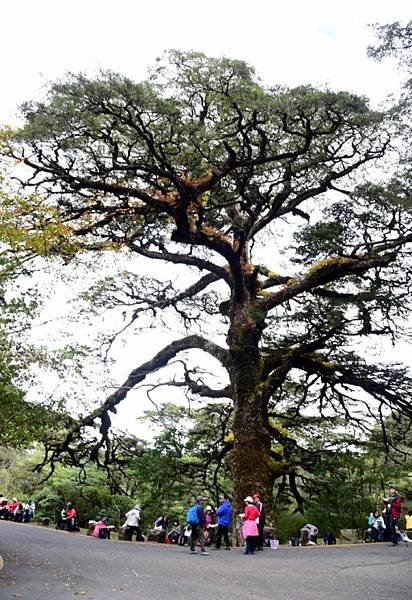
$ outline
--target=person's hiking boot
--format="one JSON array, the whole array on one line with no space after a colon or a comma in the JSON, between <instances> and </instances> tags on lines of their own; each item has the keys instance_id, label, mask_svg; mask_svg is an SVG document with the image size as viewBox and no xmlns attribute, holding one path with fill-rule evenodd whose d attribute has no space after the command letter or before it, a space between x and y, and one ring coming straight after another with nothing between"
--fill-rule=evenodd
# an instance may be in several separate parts
<instances>
[{"instance_id":1,"label":"person's hiking boot","mask_svg":"<svg viewBox=\"0 0 412 600\"><path fill-rule=\"evenodd\" d=\"M210 553L206 551L202 551L201 550L200 555L209 555Z\"/></svg>"}]
</instances>

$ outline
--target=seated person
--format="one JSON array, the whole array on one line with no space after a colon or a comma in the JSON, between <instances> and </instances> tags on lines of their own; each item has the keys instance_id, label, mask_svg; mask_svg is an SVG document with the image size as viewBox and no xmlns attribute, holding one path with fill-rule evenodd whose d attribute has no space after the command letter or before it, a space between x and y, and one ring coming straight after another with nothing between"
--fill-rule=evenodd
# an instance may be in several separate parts
<instances>
[{"instance_id":1,"label":"seated person","mask_svg":"<svg viewBox=\"0 0 412 600\"><path fill-rule=\"evenodd\" d=\"M108 526L108 518L106 517L101 517L101 519L96 523L92 534L95 538L102 539L110 539L110 531L111 527Z\"/></svg>"},{"instance_id":2,"label":"seated person","mask_svg":"<svg viewBox=\"0 0 412 600\"><path fill-rule=\"evenodd\" d=\"M56 524L56 529L63 530L66 528L66 521L67 523L66 514L66 506L65 506L61 509L59 518Z\"/></svg>"},{"instance_id":3,"label":"seated person","mask_svg":"<svg viewBox=\"0 0 412 600\"><path fill-rule=\"evenodd\" d=\"M172 527L168 534L168 537L171 544L178 544L181 536L181 528L178 521L176 520L174 521L173 522Z\"/></svg>"},{"instance_id":4,"label":"seated person","mask_svg":"<svg viewBox=\"0 0 412 600\"><path fill-rule=\"evenodd\" d=\"M308 537L307 545L316 545L317 541L318 529L315 525L311 524L306 524L302 529L302 533L307 531L307 539ZM302 540L302 545L304 545L304 540Z\"/></svg>"},{"instance_id":5,"label":"seated person","mask_svg":"<svg viewBox=\"0 0 412 600\"><path fill-rule=\"evenodd\" d=\"M179 545L183 547L186 543L189 544L189 540L191 535L191 528L190 524L186 524L182 530L181 529L181 534L179 540Z\"/></svg>"},{"instance_id":6,"label":"seated person","mask_svg":"<svg viewBox=\"0 0 412 600\"><path fill-rule=\"evenodd\" d=\"M336 539L335 535L331 532L326 532L328 533L325 533L323 538L324 540L324 544L327 545L335 545L336 543Z\"/></svg>"},{"instance_id":7,"label":"seated person","mask_svg":"<svg viewBox=\"0 0 412 600\"><path fill-rule=\"evenodd\" d=\"M383 541L384 531L386 527L383 517L378 510L374 510L376 511L370 513L368 520L368 529L364 533L364 542L371 541L376 542Z\"/></svg>"},{"instance_id":8,"label":"seated person","mask_svg":"<svg viewBox=\"0 0 412 600\"><path fill-rule=\"evenodd\" d=\"M158 532L157 536L158 542L163 543L166 541L166 533L169 520L169 516L168 513L164 513L162 516L157 519L156 520L154 524L154 530Z\"/></svg>"},{"instance_id":9,"label":"seated person","mask_svg":"<svg viewBox=\"0 0 412 600\"><path fill-rule=\"evenodd\" d=\"M154 524L154 529L158 530L159 531L165 531L167 528L169 520L169 516L168 513L164 513L162 516L157 519L156 520Z\"/></svg>"},{"instance_id":10,"label":"seated person","mask_svg":"<svg viewBox=\"0 0 412 600\"><path fill-rule=\"evenodd\" d=\"M14 521L18 522L22 522L23 520L24 511L24 507L22 502L19 502L14 511L13 516Z\"/></svg>"},{"instance_id":11,"label":"seated person","mask_svg":"<svg viewBox=\"0 0 412 600\"><path fill-rule=\"evenodd\" d=\"M75 509L69 501L66 506L66 522L67 530L73 532L77 530L77 514Z\"/></svg>"},{"instance_id":12,"label":"seated person","mask_svg":"<svg viewBox=\"0 0 412 600\"><path fill-rule=\"evenodd\" d=\"M3 497L0 501L0 518L3 519L8 520L10 517L9 503L7 499Z\"/></svg>"}]
</instances>

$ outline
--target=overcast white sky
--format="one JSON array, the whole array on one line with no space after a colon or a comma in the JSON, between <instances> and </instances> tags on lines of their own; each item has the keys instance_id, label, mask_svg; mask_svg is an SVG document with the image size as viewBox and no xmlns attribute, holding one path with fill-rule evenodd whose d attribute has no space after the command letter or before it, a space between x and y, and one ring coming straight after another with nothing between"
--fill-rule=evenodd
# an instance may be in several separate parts
<instances>
[{"instance_id":1,"label":"overcast white sky","mask_svg":"<svg viewBox=\"0 0 412 600\"><path fill-rule=\"evenodd\" d=\"M61 76L66 70L94 72L100 68L110 68L137 79L144 78L147 68L160 53L171 48L199 50L213 56L224 55L245 60L255 66L265 82L295 84L310 82L363 93L379 101L396 86L398 79L392 64L378 65L367 59L365 50L372 37L366 26L372 22L388 23L397 20L408 20L411 16L410 4L404 0L255 0L251 2L244 0L153 0L149 1L129 0L21 0L17 2L2 2L1 13L2 19L0 73L1 79L0 122L12 122L16 106L23 101L34 97L46 81Z\"/></svg>"},{"instance_id":2,"label":"overcast white sky","mask_svg":"<svg viewBox=\"0 0 412 600\"><path fill-rule=\"evenodd\" d=\"M335 89L345 89L368 95L376 105L390 93L397 91L402 77L391 60L379 65L366 57L366 47L374 40L368 24L410 20L411 12L405 0L288 0L208 0L204 3L193 0L153 0L145 2L137 0L22 0L1 3L2 19L0 73L1 88L0 101L0 124L11 124L15 122L16 107L22 102L38 96L44 84L70 71L84 71L91 74L102 68L118 71L138 80L144 78L147 69L163 51L173 48L202 51L211 56L223 55L245 60L254 66L265 83L295 85L305 83L326 84ZM123 362L124 374L119 375L119 384L128 370L140 363L139 348ZM125 422L128 417L128 399L121 411Z\"/></svg>"}]
</instances>

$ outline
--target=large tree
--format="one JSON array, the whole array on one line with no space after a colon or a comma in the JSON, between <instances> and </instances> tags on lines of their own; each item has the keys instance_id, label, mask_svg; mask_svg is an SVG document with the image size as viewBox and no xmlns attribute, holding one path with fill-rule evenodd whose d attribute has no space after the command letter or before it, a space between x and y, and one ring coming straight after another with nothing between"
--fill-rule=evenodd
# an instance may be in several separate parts
<instances>
[{"instance_id":1,"label":"large tree","mask_svg":"<svg viewBox=\"0 0 412 600\"><path fill-rule=\"evenodd\" d=\"M343 437L356 428L372 428L374 418L383 423L387 413L412 415L410 400L411 381L405 369L366 360L362 340L386 338L393 342L404 334L402 324L409 307L411 274L407 248L412 239L411 216L402 200L402 188L365 183L366 165L377 167L391 147L390 125L383 114L370 109L366 98L309 87L268 89L259 83L252 69L240 61L207 58L201 54L173 52L155 68L149 80L139 84L108 71L93 80L76 74L50 86L46 100L23 106L24 126L10 138L8 155L24 163L19 183L29 192L37 191L34 213L41 215L42 231L55 231L47 237L47 253L64 254L67 260L78 252L124 249L127 253L157 262L188 270L186 284L180 286L155 277L124 274L100 287L100 303L130 306L132 323L145 312L156 315L174 307L188 330L130 373L125 382L98 408L74 426L63 444L49 445L51 461L77 446L98 459L103 448L110 457L110 415L131 389L179 356L183 369L171 382L201 397L232 402L230 458L237 506L241 506L243 497L257 488L270 499L275 478L288 477L294 490L297 465L312 458L305 440L289 430L289 425L315 431L320 419L339 428ZM200 350L219 362L227 374L228 385L216 389L200 375L189 358L192 350ZM197 317L220 314L215 335L204 336L195 328ZM92 439L89 427L100 424L100 437ZM15 222L22 215L10 213Z\"/></svg>"}]
</instances>

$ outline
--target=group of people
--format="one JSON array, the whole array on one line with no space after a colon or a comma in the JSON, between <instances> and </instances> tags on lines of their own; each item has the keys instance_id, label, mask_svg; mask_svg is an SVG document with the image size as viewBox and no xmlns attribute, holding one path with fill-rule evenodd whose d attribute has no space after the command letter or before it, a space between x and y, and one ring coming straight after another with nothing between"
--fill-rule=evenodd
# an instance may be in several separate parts
<instances>
[{"instance_id":1,"label":"group of people","mask_svg":"<svg viewBox=\"0 0 412 600\"><path fill-rule=\"evenodd\" d=\"M226 550L230 550L229 528L232 520L232 507L226 495L222 493L219 497L219 505L214 512L211 507L207 506L205 512L202 505L206 499L202 496L196 497L196 503L191 506L187 513L187 523L190 527L190 554L196 554L196 545L200 545L200 555L209 555L205 547L214 543L215 550L220 550L223 540ZM242 520L242 534L245 541L245 555L252 555L257 550L263 550L264 540L265 510L258 493L244 498L245 506L244 512L239 515Z\"/></svg>"},{"instance_id":2,"label":"group of people","mask_svg":"<svg viewBox=\"0 0 412 600\"><path fill-rule=\"evenodd\" d=\"M229 528L232 520L232 507L226 494L219 494L219 506L214 510L209 504L204 508L205 497L198 496L195 503L188 509L184 527L175 519L169 527L169 513L164 513L154 522L154 530L160 533L159 541L181 545L190 544L190 554L197 554L196 545L200 546L200 555L208 555L206 547L211 546L220 551L223 542L226 550L230 550ZM391 485L388 497L383 498L384 510L371 512L368 521L368 528L364 534L364 540L373 542L390 541L392 546L396 546L400 540L410 541L405 532L400 530L399 521L401 516L402 502L396 487ZM265 512L260 496L256 493L244 499L245 507L243 512L239 514L242 524L241 529L245 545L244 555L253 555L267 544L264 536ZM29 522L35 517L35 504L32 499L25 503L14 497L10 503L6 497L0 497L0 519L11 520L19 522ZM136 503L125 515L126 519L123 525L125 540L132 541L134 535L138 541L145 541L140 526L142 506ZM67 531L78 531L76 510L70 501L63 506L55 529L67 529ZM109 539L112 526L108 526L108 517L102 517L94 523L92 534L96 538ZM318 531L315 526L307 525L307 545L315 544ZM412 511L405 516L406 530L412 530ZM324 534L324 544L337 543L333 534ZM326 536L333 536L332 541Z\"/></svg>"},{"instance_id":3,"label":"group of people","mask_svg":"<svg viewBox=\"0 0 412 600\"><path fill-rule=\"evenodd\" d=\"M0 497L0 519L26 523L32 521L35 515L35 505L34 501L30 499L28 502L19 501L17 498L13 498L11 502L6 497Z\"/></svg>"},{"instance_id":4,"label":"group of people","mask_svg":"<svg viewBox=\"0 0 412 600\"><path fill-rule=\"evenodd\" d=\"M155 521L153 530L159 533L159 541L182 546L189 544L195 527L192 526L199 526L204 540L205 547L214 546L220 548L223 536L226 547L230 549L230 542L228 538L228 528L231 522L232 513L230 503L225 495L219 496L219 506L214 510L209 504L203 509L204 498L201 502L199 496L189 517L189 519L184 525L180 525L179 520L174 520L169 527L169 513L164 513ZM198 504L202 509L202 513L198 515Z\"/></svg>"},{"instance_id":5,"label":"group of people","mask_svg":"<svg viewBox=\"0 0 412 600\"><path fill-rule=\"evenodd\" d=\"M218 499L218 507L214 510L209 504L204 508L205 497L198 496L195 503L189 507L186 517L186 523L182 526L176 519L169 526L169 514L165 512L154 521L153 531L158 533L157 540L163 542L183 546L188 542L191 554L197 554L196 545L200 546L200 555L206 555L210 553L205 549L210 546L219 551L223 543L226 550L231 550L231 542L229 536L229 530L232 520L232 508L228 497L222 493ZM265 543L264 537L265 515L264 505L258 493L244 498L245 506L244 512L239 515L242 521L242 534L245 541L245 555L255 554L256 550L263 550ZM126 515L126 520L123 526L125 540L132 541L134 536L137 541L144 541L140 528L141 504L136 504Z\"/></svg>"},{"instance_id":6,"label":"group of people","mask_svg":"<svg viewBox=\"0 0 412 600\"><path fill-rule=\"evenodd\" d=\"M385 511L380 511L376 510L373 512L371 512L368 518L368 527L364 534L364 541L383 542L385 538L386 527L385 518Z\"/></svg>"},{"instance_id":7,"label":"group of people","mask_svg":"<svg viewBox=\"0 0 412 600\"><path fill-rule=\"evenodd\" d=\"M401 515L402 501L398 494L398 490L395 486L391 486L389 490L389 496L382 499L384 506L384 510L380 511L376 510L370 513L368 520L368 528L364 534L364 541L371 541L375 542L390 541L392 546L396 546L400 540L410 541L407 535L400 530L399 523ZM410 515L406 515L406 529L412 528L412 511L409 511Z\"/></svg>"}]
</instances>

